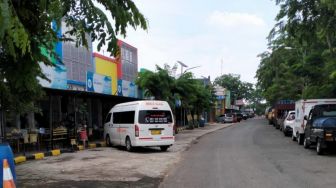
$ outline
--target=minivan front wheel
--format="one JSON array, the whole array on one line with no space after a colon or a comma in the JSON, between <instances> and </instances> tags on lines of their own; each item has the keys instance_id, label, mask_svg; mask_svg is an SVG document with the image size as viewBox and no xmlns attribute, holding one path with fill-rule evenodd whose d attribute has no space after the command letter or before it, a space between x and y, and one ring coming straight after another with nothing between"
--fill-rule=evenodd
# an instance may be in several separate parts
<instances>
[{"instance_id":1,"label":"minivan front wheel","mask_svg":"<svg viewBox=\"0 0 336 188\"><path fill-rule=\"evenodd\" d=\"M131 152L133 148L132 147L131 141L128 136L125 141L126 150L130 152L130 150Z\"/></svg>"}]
</instances>

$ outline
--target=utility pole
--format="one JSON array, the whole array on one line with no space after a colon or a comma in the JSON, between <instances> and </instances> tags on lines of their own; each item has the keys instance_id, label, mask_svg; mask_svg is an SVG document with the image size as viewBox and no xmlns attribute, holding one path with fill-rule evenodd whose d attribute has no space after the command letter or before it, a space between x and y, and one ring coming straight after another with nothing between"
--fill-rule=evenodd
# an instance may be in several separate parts
<instances>
[{"instance_id":1,"label":"utility pole","mask_svg":"<svg viewBox=\"0 0 336 188\"><path fill-rule=\"evenodd\" d=\"M221 77L223 75L222 71L223 67L223 57L221 60Z\"/></svg>"}]
</instances>

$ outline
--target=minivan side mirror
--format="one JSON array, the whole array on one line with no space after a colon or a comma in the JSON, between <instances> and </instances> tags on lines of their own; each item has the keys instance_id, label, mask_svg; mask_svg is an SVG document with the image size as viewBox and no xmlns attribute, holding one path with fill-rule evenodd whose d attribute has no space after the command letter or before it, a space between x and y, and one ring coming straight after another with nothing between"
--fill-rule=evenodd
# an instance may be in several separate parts
<instances>
[{"instance_id":1,"label":"minivan side mirror","mask_svg":"<svg viewBox=\"0 0 336 188\"><path fill-rule=\"evenodd\" d=\"M304 120L308 120L308 118L306 114L304 117Z\"/></svg>"}]
</instances>

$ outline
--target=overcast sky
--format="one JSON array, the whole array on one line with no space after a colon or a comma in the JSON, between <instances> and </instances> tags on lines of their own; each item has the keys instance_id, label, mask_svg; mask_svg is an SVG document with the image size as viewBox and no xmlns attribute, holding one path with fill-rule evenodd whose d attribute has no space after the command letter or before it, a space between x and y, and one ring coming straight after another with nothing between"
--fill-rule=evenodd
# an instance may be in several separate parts
<instances>
[{"instance_id":1,"label":"overcast sky","mask_svg":"<svg viewBox=\"0 0 336 188\"><path fill-rule=\"evenodd\" d=\"M145 68L151 70L155 70L155 65L163 66L166 63L172 66L179 60L190 67L199 66L201 67L190 70L197 77L205 76L206 77L210 75L212 80L221 75L229 73L239 74L243 81L255 83L256 79L254 78L259 62L257 55L265 50L267 42L266 38L271 28L275 25L274 19L278 11L274 1L267 0L165 0L140 0L135 2L137 6L147 19L149 26L148 31L137 30L135 31L129 27L127 36L124 41L138 48L139 68ZM181 71L179 66L178 73ZM221 58L223 62L221 67Z\"/></svg>"}]
</instances>

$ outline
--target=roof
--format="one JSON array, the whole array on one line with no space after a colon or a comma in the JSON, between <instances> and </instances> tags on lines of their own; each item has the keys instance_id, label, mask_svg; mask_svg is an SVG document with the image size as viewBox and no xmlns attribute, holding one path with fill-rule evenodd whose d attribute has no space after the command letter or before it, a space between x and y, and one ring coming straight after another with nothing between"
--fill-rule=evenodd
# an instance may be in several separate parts
<instances>
[{"instance_id":1,"label":"roof","mask_svg":"<svg viewBox=\"0 0 336 188\"><path fill-rule=\"evenodd\" d=\"M139 98L134 98L121 96L113 95L98 93L90 92L86 91L70 90L55 89L49 88L44 88L45 92L48 94L52 94L66 96L82 97L89 98L97 98L112 99L116 99L121 101L122 102L126 102L139 100Z\"/></svg>"}]
</instances>

